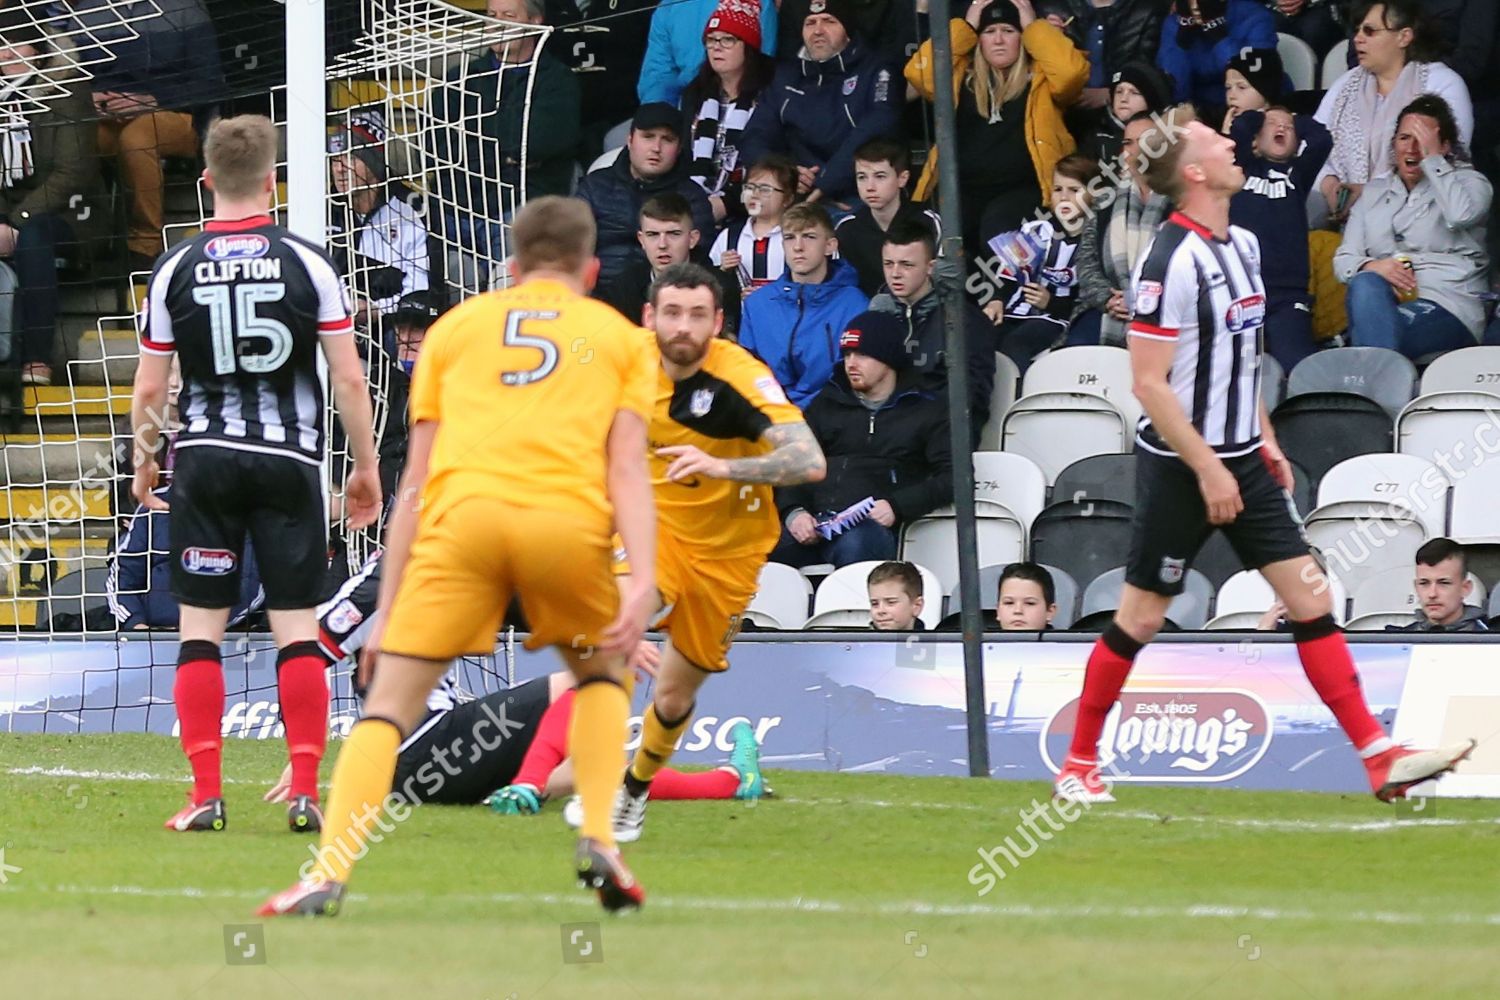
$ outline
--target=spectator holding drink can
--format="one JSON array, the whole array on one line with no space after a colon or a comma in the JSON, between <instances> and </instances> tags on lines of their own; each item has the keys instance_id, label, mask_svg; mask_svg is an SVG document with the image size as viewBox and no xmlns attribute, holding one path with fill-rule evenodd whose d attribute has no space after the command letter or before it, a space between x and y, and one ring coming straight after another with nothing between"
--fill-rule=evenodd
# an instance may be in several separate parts
<instances>
[{"instance_id":1,"label":"spectator holding drink can","mask_svg":"<svg viewBox=\"0 0 1500 1000\"><path fill-rule=\"evenodd\" d=\"M1413 359L1476 344L1485 326L1484 304L1478 296L1486 290L1487 258L1484 226L1491 208L1492 184L1469 164L1451 108L1443 98L1426 93L1410 102L1401 112L1393 139L1393 173L1370 182L1361 198L1354 203L1342 243L1334 258L1334 273L1349 286L1346 301L1353 343L1395 349Z\"/></svg>"}]
</instances>

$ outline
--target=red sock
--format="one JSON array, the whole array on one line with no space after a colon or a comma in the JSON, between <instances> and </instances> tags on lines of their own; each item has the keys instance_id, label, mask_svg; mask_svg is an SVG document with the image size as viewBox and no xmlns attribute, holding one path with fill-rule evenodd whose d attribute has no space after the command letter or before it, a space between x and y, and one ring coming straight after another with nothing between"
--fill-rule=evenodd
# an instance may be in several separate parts
<instances>
[{"instance_id":1,"label":"red sock","mask_svg":"<svg viewBox=\"0 0 1500 1000\"><path fill-rule=\"evenodd\" d=\"M1292 621L1290 625L1305 674L1317 694L1329 708L1356 749L1362 749L1386 735L1381 725L1371 714L1362 693L1358 676L1344 637L1331 615L1308 621Z\"/></svg>"},{"instance_id":2,"label":"red sock","mask_svg":"<svg viewBox=\"0 0 1500 1000\"><path fill-rule=\"evenodd\" d=\"M512 784L527 784L543 792L551 774L567 755L567 735L576 691L571 689L564 693L547 708L538 725L536 736L527 751Z\"/></svg>"},{"instance_id":3,"label":"red sock","mask_svg":"<svg viewBox=\"0 0 1500 1000\"><path fill-rule=\"evenodd\" d=\"M220 648L215 644L200 640L191 640L181 643L173 691L179 723L181 745L190 763L194 779L193 801L196 806L208 799L222 797L221 757L222 753L221 725L225 696L225 689Z\"/></svg>"},{"instance_id":4,"label":"red sock","mask_svg":"<svg viewBox=\"0 0 1500 1000\"><path fill-rule=\"evenodd\" d=\"M329 690L326 673L327 661L314 641L304 641L291 644L279 651L277 661L279 702L292 771L290 793L293 797L308 796L315 802L318 798L318 768L326 748L328 730Z\"/></svg>"},{"instance_id":5,"label":"red sock","mask_svg":"<svg viewBox=\"0 0 1500 1000\"><path fill-rule=\"evenodd\" d=\"M721 767L710 771L687 773L663 766L652 781L650 795L652 800L696 800L733 798L740 783L740 775L732 768Z\"/></svg>"},{"instance_id":6,"label":"red sock","mask_svg":"<svg viewBox=\"0 0 1500 1000\"><path fill-rule=\"evenodd\" d=\"M1097 761L1098 743L1107 715L1116 702L1142 644L1132 638L1116 624L1111 623L1096 642L1089 659L1069 753L1071 759L1082 762Z\"/></svg>"}]
</instances>

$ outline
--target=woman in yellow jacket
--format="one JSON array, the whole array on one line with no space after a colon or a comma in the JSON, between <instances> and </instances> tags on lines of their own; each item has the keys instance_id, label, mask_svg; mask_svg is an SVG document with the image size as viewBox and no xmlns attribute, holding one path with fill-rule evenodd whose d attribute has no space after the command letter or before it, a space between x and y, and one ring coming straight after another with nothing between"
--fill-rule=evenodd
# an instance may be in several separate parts
<instances>
[{"instance_id":1,"label":"woman in yellow jacket","mask_svg":"<svg viewBox=\"0 0 1500 1000\"><path fill-rule=\"evenodd\" d=\"M1075 149L1075 142L1064 123L1064 111L1078 99L1089 77L1089 62L1060 29L1036 16L1031 0L974 0L963 19L950 22L957 115L956 140L965 244L972 261L990 236L1017 228L1050 200L1053 170L1057 162ZM905 77L920 95L931 101L935 92L932 42L925 42L905 66ZM913 196L919 202L936 195L937 149L932 150Z\"/></svg>"}]
</instances>

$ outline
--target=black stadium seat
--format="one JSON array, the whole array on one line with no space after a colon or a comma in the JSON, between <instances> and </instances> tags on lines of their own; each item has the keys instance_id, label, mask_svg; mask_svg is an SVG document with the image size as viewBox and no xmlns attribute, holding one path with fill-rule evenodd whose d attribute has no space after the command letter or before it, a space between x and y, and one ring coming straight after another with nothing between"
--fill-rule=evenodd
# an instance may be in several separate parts
<instances>
[{"instance_id":1,"label":"black stadium seat","mask_svg":"<svg viewBox=\"0 0 1500 1000\"><path fill-rule=\"evenodd\" d=\"M1033 561L1059 568L1071 575L1074 580L1092 580L1102 573L1125 562L1130 549L1132 509L1130 505L1111 500L1092 500L1077 502L1068 500L1046 507L1033 522L1031 534L1031 556Z\"/></svg>"},{"instance_id":2,"label":"black stadium seat","mask_svg":"<svg viewBox=\"0 0 1500 1000\"><path fill-rule=\"evenodd\" d=\"M1136 455L1130 454L1104 454L1089 456L1072 463L1062 471L1053 487L1052 496L1056 501L1095 500L1111 500L1133 505L1135 501L1136 479Z\"/></svg>"},{"instance_id":3,"label":"black stadium seat","mask_svg":"<svg viewBox=\"0 0 1500 1000\"><path fill-rule=\"evenodd\" d=\"M1276 437L1286 455L1305 470L1314 481L1320 480L1327 471L1339 462L1358 455L1392 451L1393 419L1379 404L1363 396L1344 392L1312 392L1289 397L1278 406L1272 416Z\"/></svg>"}]
</instances>

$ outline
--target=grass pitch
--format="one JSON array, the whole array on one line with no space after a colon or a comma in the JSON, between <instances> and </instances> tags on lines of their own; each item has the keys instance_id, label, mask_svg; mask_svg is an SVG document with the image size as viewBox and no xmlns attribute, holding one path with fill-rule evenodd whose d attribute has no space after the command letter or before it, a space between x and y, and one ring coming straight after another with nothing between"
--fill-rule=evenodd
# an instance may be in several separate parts
<instances>
[{"instance_id":1,"label":"grass pitch","mask_svg":"<svg viewBox=\"0 0 1500 1000\"><path fill-rule=\"evenodd\" d=\"M285 831L283 809L258 800L282 768L281 744L230 741L225 760L230 828L225 834L172 835L160 828L187 788L176 741L153 736L0 736L0 995L51 1000L244 997L511 1000L530 998L1152 997L1495 997L1500 970L1500 803L1447 801L1400 813L1367 797L1122 787L1118 805L1096 807L1063 827L1020 862L982 898L968 876L979 854L1009 838L1025 852L1021 814L1048 793L1043 784L772 772L777 798L753 806L737 802L655 803L644 839L627 854L650 896L642 914L610 920L569 879L572 838L553 803L539 818L496 817L483 808L422 807L362 863L344 914L332 921L257 920L254 906L293 880L309 843Z\"/></svg>"}]
</instances>

